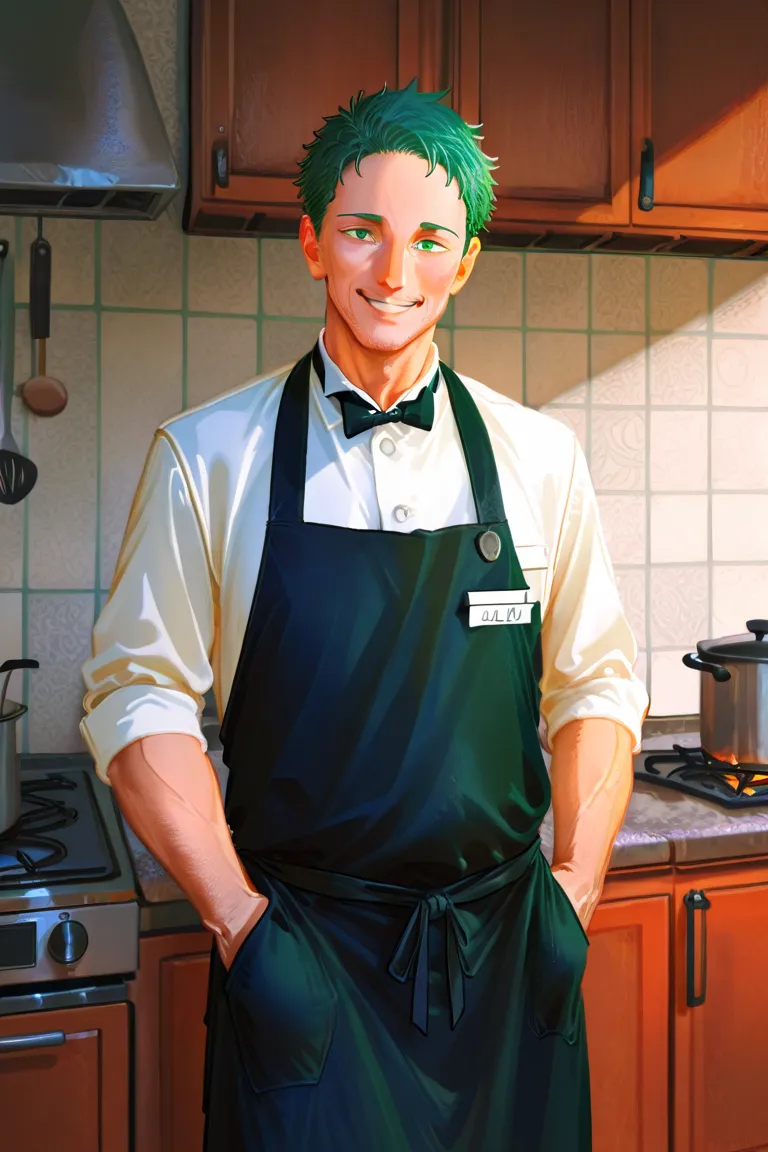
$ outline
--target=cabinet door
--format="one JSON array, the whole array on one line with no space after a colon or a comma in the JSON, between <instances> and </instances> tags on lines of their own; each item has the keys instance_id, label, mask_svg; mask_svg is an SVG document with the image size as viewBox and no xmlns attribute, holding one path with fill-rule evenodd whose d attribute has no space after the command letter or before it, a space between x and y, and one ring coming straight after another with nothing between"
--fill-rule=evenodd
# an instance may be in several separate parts
<instances>
[{"instance_id":1,"label":"cabinet door","mask_svg":"<svg viewBox=\"0 0 768 1152\"><path fill-rule=\"evenodd\" d=\"M205 1035L204 1017L206 1005L211 936L207 932L196 930L147 935L141 938L139 971L129 990L135 1009L135 1124L137 1152L201 1152L204 1122L202 1108Z\"/></svg>"},{"instance_id":2,"label":"cabinet door","mask_svg":"<svg viewBox=\"0 0 768 1152\"><path fill-rule=\"evenodd\" d=\"M494 231L501 231L513 221L618 225L629 223L629 0L548 0L547 4L511 3L507 0L455 0L456 73L454 79L455 107L471 124L483 123L484 151L498 159Z\"/></svg>"},{"instance_id":3,"label":"cabinet door","mask_svg":"<svg viewBox=\"0 0 768 1152\"><path fill-rule=\"evenodd\" d=\"M44 1149L54 1149L58 1152L129 1152L129 1058L128 1005L118 1004L0 1017L0 1144L12 1152L40 1152Z\"/></svg>"},{"instance_id":4,"label":"cabinet door","mask_svg":"<svg viewBox=\"0 0 768 1152\"><path fill-rule=\"evenodd\" d=\"M362 89L368 94L387 86L402 87L418 76L421 89L435 89L448 72L443 43L443 0L296 0L283 4L259 0L194 0L192 11L192 205L187 229L206 231L206 214L211 231L228 226L233 230L295 231L301 213L295 184L304 150L325 117L333 115ZM221 157L222 173L217 176L217 156Z\"/></svg>"},{"instance_id":5,"label":"cabinet door","mask_svg":"<svg viewBox=\"0 0 768 1152\"><path fill-rule=\"evenodd\" d=\"M768 113L768 5L762 0L633 0L632 53L633 99L632 170L632 210L635 223L649 227L678 227L682 229L733 229L748 233L768 230L768 164L766 160ZM647 138L653 143L653 206L650 212L639 210L642 142Z\"/></svg>"},{"instance_id":6,"label":"cabinet door","mask_svg":"<svg viewBox=\"0 0 768 1152\"><path fill-rule=\"evenodd\" d=\"M760 977L768 968L768 883L751 884L736 877L712 879L701 875L676 883L675 1092L675 1152L768 1152L768 1097L761 1083L760 1071L768 1065L768 987ZM688 938L688 916L684 898L687 891L703 892L710 908L694 912L693 947ZM692 956L693 994L704 1001L696 1006L688 1006L687 957Z\"/></svg>"},{"instance_id":7,"label":"cabinet door","mask_svg":"<svg viewBox=\"0 0 768 1152\"><path fill-rule=\"evenodd\" d=\"M206 954L166 959L161 963L160 982L160 1049L162 1149L166 1152L202 1152L204 1128L202 1101L206 1029L204 1023L207 995L210 954Z\"/></svg>"},{"instance_id":8,"label":"cabinet door","mask_svg":"<svg viewBox=\"0 0 768 1152\"><path fill-rule=\"evenodd\" d=\"M596 910L589 928L590 947L583 989L584 993L591 1078L594 1152L664 1152L668 1145L669 995L669 935L670 901L666 895L601 903Z\"/></svg>"}]
</instances>

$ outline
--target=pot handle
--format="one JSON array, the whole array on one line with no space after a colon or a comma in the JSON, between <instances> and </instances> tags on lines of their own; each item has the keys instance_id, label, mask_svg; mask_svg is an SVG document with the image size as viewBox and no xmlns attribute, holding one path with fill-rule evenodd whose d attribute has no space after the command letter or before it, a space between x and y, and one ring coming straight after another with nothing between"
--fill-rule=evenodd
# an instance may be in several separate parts
<instances>
[{"instance_id":1,"label":"pot handle","mask_svg":"<svg viewBox=\"0 0 768 1152\"><path fill-rule=\"evenodd\" d=\"M768 630L768 620L762 619L751 619L746 622L746 627L748 631L754 634L757 641L762 641Z\"/></svg>"},{"instance_id":2,"label":"pot handle","mask_svg":"<svg viewBox=\"0 0 768 1152\"><path fill-rule=\"evenodd\" d=\"M695 653L689 653L682 656L682 661L685 666L697 671L710 673L717 682L726 682L732 677L727 668L703 660Z\"/></svg>"},{"instance_id":3,"label":"pot handle","mask_svg":"<svg viewBox=\"0 0 768 1152\"><path fill-rule=\"evenodd\" d=\"M33 659L17 659L15 660L6 660L0 667L0 674L7 673L0 692L0 718L2 716L8 685L12 672L16 670L25 669L39 669L39 662Z\"/></svg>"}]
</instances>

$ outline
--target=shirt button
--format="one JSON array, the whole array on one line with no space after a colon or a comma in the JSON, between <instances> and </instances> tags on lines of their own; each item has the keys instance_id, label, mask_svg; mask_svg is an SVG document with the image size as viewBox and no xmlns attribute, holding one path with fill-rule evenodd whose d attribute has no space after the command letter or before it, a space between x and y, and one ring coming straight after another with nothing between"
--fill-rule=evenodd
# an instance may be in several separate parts
<instances>
[{"instance_id":1,"label":"shirt button","mask_svg":"<svg viewBox=\"0 0 768 1152\"><path fill-rule=\"evenodd\" d=\"M394 510L394 515L396 520L401 523L405 522L411 514L412 510L404 505L399 505Z\"/></svg>"},{"instance_id":2,"label":"shirt button","mask_svg":"<svg viewBox=\"0 0 768 1152\"><path fill-rule=\"evenodd\" d=\"M391 456L396 452L396 447L394 443L390 438L387 437L381 440L380 447L381 452L387 456Z\"/></svg>"}]
</instances>

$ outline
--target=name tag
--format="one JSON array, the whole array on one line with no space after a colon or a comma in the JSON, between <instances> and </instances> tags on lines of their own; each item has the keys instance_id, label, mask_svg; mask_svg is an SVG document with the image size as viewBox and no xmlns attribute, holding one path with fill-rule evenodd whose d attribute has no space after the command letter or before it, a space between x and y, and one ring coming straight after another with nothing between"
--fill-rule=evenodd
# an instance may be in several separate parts
<instances>
[{"instance_id":1,"label":"name tag","mask_svg":"<svg viewBox=\"0 0 768 1152\"><path fill-rule=\"evenodd\" d=\"M529 601L529 590L524 589L489 592L467 592L469 607L469 627L496 625L530 624L532 611L535 602Z\"/></svg>"}]
</instances>

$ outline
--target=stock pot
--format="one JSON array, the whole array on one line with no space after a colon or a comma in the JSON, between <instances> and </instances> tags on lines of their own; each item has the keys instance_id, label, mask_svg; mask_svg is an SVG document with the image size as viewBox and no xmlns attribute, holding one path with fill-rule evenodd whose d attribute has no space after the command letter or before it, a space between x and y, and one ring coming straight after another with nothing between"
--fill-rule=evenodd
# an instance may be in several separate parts
<instances>
[{"instance_id":1,"label":"stock pot","mask_svg":"<svg viewBox=\"0 0 768 1152\"><path fill-rule=\"evenodd\" d=\"M697 643L697 652L683 655L683 664L701 674L700 689L700 735L702 747L713 756L734 763L768 766L768 633L768 619L751 619L746 622L747 633Z\"/></svg>"},{"instance_id":2,"label":"stock pot","mask_svg":"<svg viewBox=\"0 0 768 1152\"><path fill-rule=\"evenodd\" d=\"M0 692L0 836L11 828L19 819L21 812L20 756L17 750L17 722L23 717L27 710L26 706L6 698L8 683L14 670L28 668L39 668L39 663L34 660L9 660L0 665L0 674L6 673Z\"/></svg>"}]
</instances>

